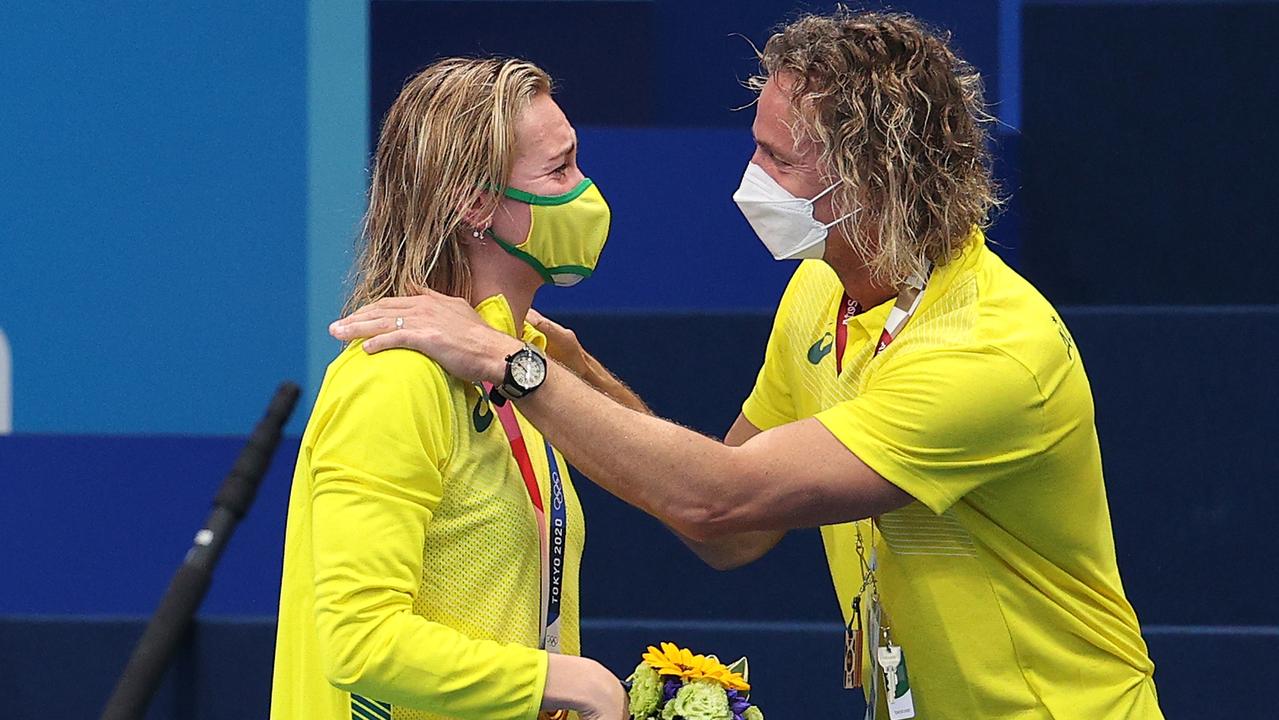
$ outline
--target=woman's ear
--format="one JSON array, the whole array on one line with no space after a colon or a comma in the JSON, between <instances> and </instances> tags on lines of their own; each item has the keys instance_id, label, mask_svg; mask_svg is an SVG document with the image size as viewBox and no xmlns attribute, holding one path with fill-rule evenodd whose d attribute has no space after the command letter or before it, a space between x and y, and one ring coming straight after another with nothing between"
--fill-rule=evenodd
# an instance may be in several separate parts
<instances>
[{"instance_id":1,"label":"woman's ear","mask_svg":"<svg viewBox=\"0 0 1279 720\"><path fill-rule=\"evenodd\" d=\"M491 191L481 191L474 196L469 204L463 211L463 222L468 229L482 231L491 227L496 208Z\"/></svg>"}]
</instances>

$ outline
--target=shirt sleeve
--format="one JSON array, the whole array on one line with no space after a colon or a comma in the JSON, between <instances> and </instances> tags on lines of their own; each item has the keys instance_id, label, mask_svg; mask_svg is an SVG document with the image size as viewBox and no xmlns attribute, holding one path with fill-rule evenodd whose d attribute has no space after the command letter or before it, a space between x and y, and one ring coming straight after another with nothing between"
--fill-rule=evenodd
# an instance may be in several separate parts
<instances>
[{"instance_id":1,"label":"shirt sleeve","mask_svg":"<svg viewBox=\"0 0 1279 720\"><path fill-rule=\"evenodd\" d=\"M804 269L802 264L790 281L778 308L766 347L764 361L758 373L755 385L743 404L742 413L750 423L761 430L766 430L798 420L787 376L787 366L793 352L788 337L788 324L790 299Z\"/></svg>"},{"instance_id":2,"label":"shirt sleeve","mask_svg":"<svg viewBox=\"0 0 1279 720\"><path fill-rule=\"evenodd\" d=\"M1043 397L1032 373L1016 360L993 348L959 348L922 351L896 359L896 366L884 368L861 395L820 412L816 418L863 462L939 515L962 497L988 482L1023 473L1036 461L1044 429Z\"/></svg>"},{"instance_id":3,"label":"shirt sleeve","mask_svg":"<svg viewBox=\"0 0 1279 720\"><path fill-rule=\"evenodd\" d=\"M408 351L393 350L373 355L358 354L329 378L323 420L312 447L312 529L316 622L320 647L329 681L339 688L380 700L465 720L478 719L514 720L536 717L545 686L548 659L542 650L472 638L413 613L413 603L421 582L425 533L443 493L443 471L454 443L450 394L444 374L431 360Z\"/></svg>"}]
</instances>

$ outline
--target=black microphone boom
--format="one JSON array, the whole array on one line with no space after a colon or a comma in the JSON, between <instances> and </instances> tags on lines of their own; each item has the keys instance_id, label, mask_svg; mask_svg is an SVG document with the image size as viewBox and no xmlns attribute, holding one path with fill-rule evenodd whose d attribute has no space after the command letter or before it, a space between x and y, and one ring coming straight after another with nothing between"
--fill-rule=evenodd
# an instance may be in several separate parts
<instances>
[{"instance_id":1,"label":"black microphone boom","mask_svg":"<svg viewBox=\"0 0 1279 720\"><path fill-rule=\"evenodd\" d=\"M141 720L178 646L184 637L210 585L213 570L232 532L251 506L281 436L282 431L300 396L299 386L285 381L278 388L263 418L256 427L213 501L213 508L203 528L196 534L194 541L132 654L101 716L102 720Z\"/></svg>"}]
</instances>

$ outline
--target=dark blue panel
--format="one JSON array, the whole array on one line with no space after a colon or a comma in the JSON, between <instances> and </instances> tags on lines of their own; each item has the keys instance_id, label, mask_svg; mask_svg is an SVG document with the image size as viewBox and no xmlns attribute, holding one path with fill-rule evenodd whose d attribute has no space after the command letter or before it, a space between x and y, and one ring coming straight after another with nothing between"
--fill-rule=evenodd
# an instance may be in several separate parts
<instances>
[{"instance_id":1,"label":"dark blue panel","mask_svg":"<svg viewBox=\"0 0 1279 720\"><path fill-rule=\"evenodd\" d=\"M373 0L371 7L371 127L374 132L406 78L433 58L458 54L496 53L526 56L544 66L561 84L561 98L571 118L582 123L618 125L749 126L748 114L731 112L754 98L739 82L759 70L751 44L761 47L778 25L797 17L800 11L829 12L836 4L725 0L654 0L650 2L454 2L435 0L408 3ZM997 87L997 1L990 0L956 3L943 0L912 0L900 3L866 2L866 7L887 7L912 12L933 26L953 33L956 49L986 74L990 91Z\"/></svg>"},{"instance_id":2,"label":"dark blue panel","mask_svg":"<svg viewBox=\"0 0 1279 720\"><path fill-rule=\"evenodd\" d=\"M1279 513L1279 457L1270 450L1279 434L1279 413L1275 412L1274 358L1279 357L1279 309L1160 311L1109 309L1063 311L1085 362L1092 385L1120 567L1131 600L1145 623L1275 623L1279 618L1279 576L1265 570L1279 554L1279 537L1270 529Z\"/></svg>"},{"instance_id":3,"label":"dark blue panel","mask_svg":"<svg viewBox=\"0 0 1279 720\"><path fill-rule=\"evenodd\" d=\"M1279 687L1279 667L1273 660L1279 656L1279 628L1240 628L1237 632L1211 628L1184 628L1173 626L1145 634L1150 654L1155 664L1155 678L1161 706L1167 718L1222 718L1266 717L1274 714L1271 688Z\"/></svg>"},{"instance_id":4,"label":"dark blue panel","mask_svg":"<svg viewBox=\"0 0 1279 720\"><path fill-rule=\"evenodd\" d=\"M4 500L0 505L0 544L7 556L21 560L7 565L4 582L0 584L0 613L133 614L152 612L207 515L213 497L244 443L237 438L58 436L0 436L0 476L5 482ZM232 537L203 608L209 612L241 614L274 614L277 606L287 495L298 441L285 441L262 485L256 504Z\"/></svg>"},{"instance_id":5,"label":"dark blue panel","mask_svg":"<svg viewBox=\"0 0 1279 720\"><path fill-rule=\"evenodd\" d=\"M1027 273L1058 303L1279 303L1279 287L1271 277L1279 257L1272 219L1279 146L1274 140L1274 118L1279 108L1279 72L1275 72L1275 38L1279 36L1279 5L1272 3L1029 4L1025 9L1023 116L1026 204L1024 256Z\"/></svg>"},{"instance_id":6,"label":"dark blue panel","mask_svg":"<svg viewBox=\"0 0 1279 720\"><path fill-rule=\"evenodd\" d=\"M266 718L270 702L276 626L274 619L232 619L218 618L197 622L193 638L194 688L189 688L188 693L193 699L194 713L187 716L194 720L243 720L247 718Z\"/></svg>"},{"instance_id":7,"label":"dark blue panel","mask_svg":"<svg viewBox=\"0 0 1279 720\"><path fill-rule=\"evenodd\" d=\"M577 122L643 126L652 122L652 56L654 44L651 2L527 2L517 1L467 2L448 1L396 2L373 0L370 6L370 117L371 147L375 145L382 120L407 78L437 58L460 55L507 55L532 59L549 73L558 85L560 101L569 117Z\"/></svg>"},{"instance_id":8,"label":"dark blue panel","mask_svg":"<svg viewBox=\"0 0 1279 720\"><path fill-rule=\"evenodd\" d=\"M95 718L99 716L146 624L139 619L23 617L0 616L0 686L4 691L5 717L27 720L50 718ZM178 717L190 717L191 700L196 674L189 642L181 646L150 705L145 720L172 720ZM266 624L261 624L258 633L263 633Z\"/></svg>"}]
</instances>

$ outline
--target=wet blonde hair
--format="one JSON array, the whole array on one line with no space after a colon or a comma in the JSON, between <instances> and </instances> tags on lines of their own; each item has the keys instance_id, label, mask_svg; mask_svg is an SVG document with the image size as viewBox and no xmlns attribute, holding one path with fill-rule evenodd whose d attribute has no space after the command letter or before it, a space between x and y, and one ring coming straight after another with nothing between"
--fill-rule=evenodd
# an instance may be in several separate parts
<instances>
[{"instance_id":1,"label":"wet blonde hair","mask_svg":"<svg viewBox=\"0 0 1279 720\"><path fill-rule=\"evenodd\" d=\"M806 137L820 148L818 167L829 182L844 181L832 192L835 218L860 208L860 213L843 226L855 253L866 260L875 281L897 286L926 268L927 263L944 264L959 254L974 227L987 227L991 210L1000 203L991 173L986 124L992 120L985 108L981 75L948 46L948 36L938 35L907 14L851 11L841 6L831 15L806 15L770 37L760 57L763 74L747 82L757 92L771 74L788 73L794 80L789 90L801 121L792 129L797 144Z\"/></svg>"},{"instance_id":2,"label":"wet blonde hair","mask_svg":"<svg viewBox=\"0 0 1279 720\"><path fill-rule=\"evenodd\" d=\"M536 94L551 92L551 79L541 68L525 60L449 58L432 64L408 81L388 112L381 129L356 261L352 271L352 287L344 313L385 297L419 294L426 289L468 298L471 287L471 272L456 236L464 228L466 211L481 200L480 217L492 217L509 178L515 153L515 121Z\"/></svg>"}]
</instances>

